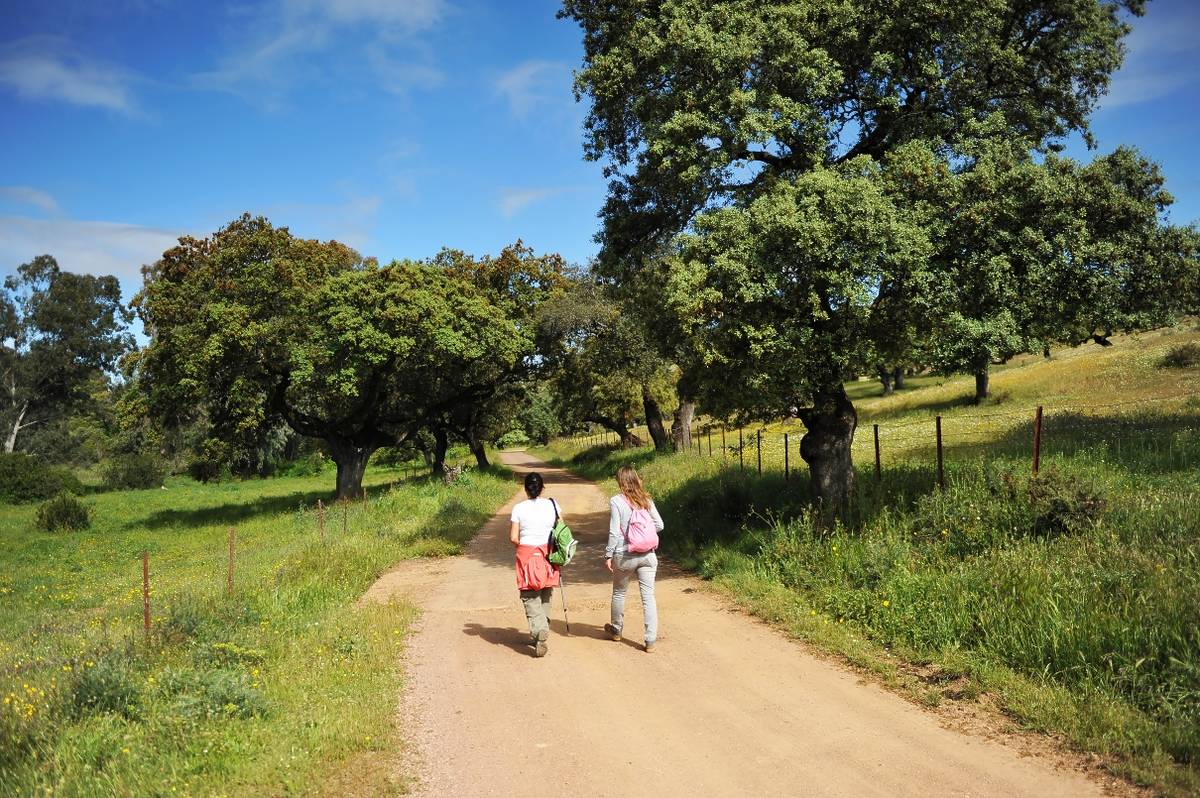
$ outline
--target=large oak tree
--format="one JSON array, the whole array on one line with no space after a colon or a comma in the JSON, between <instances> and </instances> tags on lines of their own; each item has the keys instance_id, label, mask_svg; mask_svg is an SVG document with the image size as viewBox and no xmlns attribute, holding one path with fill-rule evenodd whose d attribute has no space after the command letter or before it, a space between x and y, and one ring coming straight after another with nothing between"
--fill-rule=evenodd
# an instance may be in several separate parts
<instances>
[{"instance_id":1,"label":"large oak tree","mask_svg":"<svg viewBox=\"0 0 1200 798\"><path fill-rule=\"evenodd\" d=\"M581 24L585 53L575 90L590 101L584 153L605 163L611 186L602 214L600 271L621 281L653 263L652 256L685 232L674 281L695 291L718 284L723 297L685 303L708 341L710 362L726 370L750 357L763 368L715 375L743 405L800 401L807 430L800 452L811 468L813 495L828 508L840 507L853 487L849 450L857 418L841 384L848 370L863 371L895 323L939 295L939 281L922 264L929 238L912 211L876 188L881 162L909 142L955 141L986 117L1002 119L1008 133L1044 149L1076 130L1089 137L1088 118L1123 56L1122 39L1129 29L1120 12L1142 13L1145 0L1036 0L947 3L940 0L795 0L769 3L746 0L564 0L562 15Z\"/></svg>"}]
</instances>

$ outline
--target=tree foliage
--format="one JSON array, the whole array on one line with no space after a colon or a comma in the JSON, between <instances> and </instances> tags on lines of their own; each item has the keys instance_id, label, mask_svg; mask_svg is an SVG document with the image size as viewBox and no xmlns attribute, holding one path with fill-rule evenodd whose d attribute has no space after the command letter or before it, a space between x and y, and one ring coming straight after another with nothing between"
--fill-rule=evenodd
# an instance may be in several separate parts
<instances>
[{"instance_id":1,"label":"tree foliage","mask_svg":"<svg viewBox=\"0 0 1200 798\"><path fill-rule=\"evenodd\" d=\"M133 316L122 303L120 287L116 277L83 275L62 271L54 258L43 254L20 266L15 275L6 278L0 300L0 371L5 399L1 417L6 435L5 452L11 452L18 447L20 432L36 425L45 428L94 403L96 391L101 391L122 356L134 346L127 328Z\"/></svg>"},{"instance_id":2,"label":"tree foliage","mask_svg":"<svg viewBox=\"0 0 1200 798\"><path fill-rule=\"evenodd\" d=\"M302 240L262 219L246 215L205 239L185 238L147 271L145 288L134 300L152 339L135 364L154 415L178 423L204 411L218 439L235 443L253 440L282 420L298 433L324 440L338 466L338 496L357 495L368 457L379 447L400 443L465 401L482 401L496 392L498 376L510 372L532 352L533 337L476 285L435 264L400 260L383 267L338 243Z\"/></svg>"}]
</instances>

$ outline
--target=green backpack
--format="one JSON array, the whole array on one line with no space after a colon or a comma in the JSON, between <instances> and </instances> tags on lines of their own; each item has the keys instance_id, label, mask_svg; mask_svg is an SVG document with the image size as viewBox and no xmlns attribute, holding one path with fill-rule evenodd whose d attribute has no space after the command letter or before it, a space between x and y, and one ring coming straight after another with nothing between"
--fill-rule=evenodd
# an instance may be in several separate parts
<instances>
[{"instance_id":1,"label":"green backpack","mask_svg":"<svg viewBox=\"0 0 1200 798\"><path fill-rule=\"evenodd\" d=\"M548 561L552 564L560 567L569 564L576 551L577 543L570 529L561 519L556 502L551 499L555 512L555 521L548 541L549 551Z\"/></svg>"}]
</instances>

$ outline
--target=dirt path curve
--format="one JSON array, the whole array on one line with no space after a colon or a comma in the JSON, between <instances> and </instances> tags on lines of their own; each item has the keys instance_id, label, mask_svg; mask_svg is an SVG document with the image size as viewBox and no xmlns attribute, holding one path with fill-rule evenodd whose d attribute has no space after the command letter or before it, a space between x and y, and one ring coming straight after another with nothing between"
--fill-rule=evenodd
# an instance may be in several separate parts
<instances>
[{"instance_id":1,"label":"dirt path curve","mask_svg":"<svg viewBox=\"0 0 1200 798\"><path fill-rule=\"evenodd\" d=\"M525 619L517 596L507 532L509 512L521 491L485 525L462 557L407 565L382 577L364 598L371 601L409 595L423 610L407 653L408 680L400 712L404 736L413 743L401 769L417 776L414 794L432 796L729 796L752 795L863 796L1083 796L1103 795L1101 787L1077 772L1063 772L998 743L943 728L935 716L829 662L817 659L769 628L729 608L695 579L669 566L660 568L657 592L662 629L656 652L648 655L633 643L607 641L601 628L608 619L610 584L601 559L607 530L607 498L595 484L545 465L522 453L506 453L503 460L519 474L539 469L581 543L565 580L572 635L565 636L561 600L556 590L549 655L533 659ZM641 609L634 585L627 603L626 633L640 643Z\"/></svg>"}]
</instances>

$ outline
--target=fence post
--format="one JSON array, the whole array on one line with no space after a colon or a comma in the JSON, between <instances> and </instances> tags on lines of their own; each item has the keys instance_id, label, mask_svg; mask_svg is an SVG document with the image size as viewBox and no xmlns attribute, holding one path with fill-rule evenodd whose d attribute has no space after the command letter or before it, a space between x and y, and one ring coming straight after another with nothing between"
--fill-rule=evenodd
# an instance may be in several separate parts
<instances>
[{"instance_id":1,"label":"fence post","mask_svg":"<svg viewBox=\"0 0 1200 798\"><path fill-rule=\"evenodd\" d=\"M147 638L149 637L151 624L150 611L150 597L148 563L148 551L143 549L142 554L143 576L143 611L144 633Z\"/></svg>"},{"instance_id":2,"label":"fence post","mask_svg":"<svg viewBox=\"0 0 1200 798\"><path fill-rule=\"evenodd\" d=\"M696 440L697 446L697 452L698 456L703 456L703 442L699 435L697 430L697 432L694 436Z\"/></svg>"},{"instance_id":3,"label":"fence post","mask_svg":"<svg viewBox=\"0 0 1200 798\"><path fill-rule=\"evenodd\" d=\"M875 464L875 470L877 482L881 481L881 460L880 451L879 428L878 424L873 424L874 440Z\"/></svg>"},{"instance_id":4,"label":"fence post","mask_svg":"<svg viewBox=\"0 0 1200 798\"><path fill-rule=\"evenodd\" d=\"M235 552L236 542L236 529L232 527L229 529L228 542L228 555L227 578L227 594L231 595L233 591L234 579Z\"/></svg>"},{"instance_id":5,"label":"fence post","mask_svg":"<svg viewBox=\"0 0 1200 798\"><path fill-rule=\"evenodd\" d=\"M368 490L366 486L363 486L363 505L364 511L368 506Z\"/></svg>"},{"instance_id":6,"label":"fence post","mask_svg":"<svg viewBox=\"0 0 1200 798\"><path fill-rule=\"evenodd\" d=\"M325 543L325 509L322 500L318 499L317 510L317 518L319 535L321 543Z\"/></svg>"},{"instance_id":7,"label":"fence post","mask_svg":"<svg viewBox=\"0 0 1200 798\"><path fill-rule=\"evenodd\" d=\"M707 430L708 450L708 455L711 459L712 453L712 432L711 427Z\"/></svg>"},{"instance_id":8,"label":"fence post","mask_svg":"<svg viewBox=\"0 0 1200 798\"><path fill-rule=\"evenodd\" d=\"M1037 478L1039 471L1042 436L1043 416L1043 406L1039 405L1036 410L1034 429L1032 475Z\"/></svg>"},{"instance_id":9,"label":"fence post","mask_svg":"<svg viewBox=\"0 0 1200 798\"><path fill-rule=\"evenodd\" d=\"M757 472L760 476L762 473L762 447L761 443L762 439L761 432L761 428L756 432L757 444L756 442L757 456Z\"/></svg>"},{"instance_id":10,"label":"fence post","mask_svg":"<svg viewBox=\"0 0 1200 798\"><path fill-rule=\"evenodd\" d=\"M723 461L727 460L726 432L726 427L723 423L721 430L721 450L722 448Z\"/></svg>"},{"instance_id":11,"label":"fence post","mask_svg":"<svg viewBox=\"0 0 1200 798\"><path fill-rule=\"evenodd\" d=\"M943 458L942 418L939 414L936 419L937 453L937 460L938 480L939 488L944 489L945 485L944 481Z\"/></svg>"},{"instance_id":12,"label":"fence post","mask_svg":"<svg viewBox=\"0 0 1200 798\"><path fill-rule=\"evenodd\" d=\"M739 437L739 468L744 471L745 468L744 463L744 442L743 431L740 427L738 431Z\"/></svg>"},{"instance_id":13,"label":"fence post","mask_svg":"<svg viewBox=\"0 0 1200 798\"><path fill-rule=\"evenodd\" d=\"M790 480L790 463L789 459L790 453L789 438L789 434L785 432L784 434L785 476L785 481Z\"/></svg>"},{"instance_id":14,"label":"fence post","mask_svg":"<svg viewBox=\"0 0 1200 798\"><path fill-rule=\"evenodd\" d=\"M349 499L342 499L343 517L343 538L346 537L348 530L348 515Z\"/></svg>"}]
</instances>

